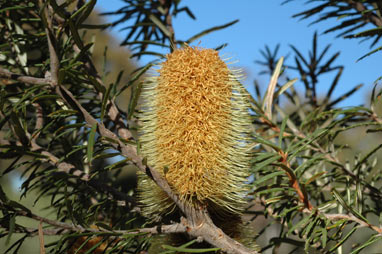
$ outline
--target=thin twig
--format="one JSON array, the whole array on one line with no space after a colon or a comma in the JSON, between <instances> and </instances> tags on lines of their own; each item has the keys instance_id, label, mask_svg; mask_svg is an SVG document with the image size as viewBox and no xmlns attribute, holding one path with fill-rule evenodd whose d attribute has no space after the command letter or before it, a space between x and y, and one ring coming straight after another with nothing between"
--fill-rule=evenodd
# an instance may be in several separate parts
<instances>
[{"instance_id":1,"label":"thin twig","mask_svg":"<svg viewBox=\"0 0 382 254\"><path fill-rule=\"evenodd\" d=\"M12 80L17 80L17 81L35 85L39 85L50 84L51 80L50 79L42 78L36 78L34 77L21 75L11 72L10 71L0 67L0 77Z\"/></svg>"},{"instance_id":2,"label":"thin twig","mask_svg":"<svg viewBox=\"0 0 382 254\"><path fill-rule=\"evenodd\" d=\"M366 227L371 229L379 234L382 234L382 227L380 227L373 225L350 214L334 214L321 212L317 210L310 210L306 208L301 211L302 212L309 215L313 213L314 212L316 217L317 216L322 216L330 220L331 221L345 220L357 223L360 227ZM276 219L277 220L281 219L280 218L279 214L274 211L271 207L266 205L266 201L262 198L258 198L253 201L253 202L262 206L266 208L267 214ZM283 225L288 228L289 226L286 221L285 223L284 221Z\"/></svg>"},{"instance_id":3,"label":"thin twig","mask_svg":"<svg viewBox=\"0 0 382 254\"><path fill-rule=\"evenodd\" d=\"M31 137L31 139L35 141L39 136L40 135L40 131L43 126L43 110L40 104L35 102L31 104L35 107L36 113L36 119L35 128L35 132Z\"/></svg>"},{"instance_id":4,"label":"thin twig","mask_svg":"<svg viewBox=\"0 0 382 254\"><path fill-rule=\"evenodd\" d=\"M170 49L172 53L177 47L176 43L175 34L174 28L172 22L172 14L170 13L170 9L172 2L172 0L159 0L160 3L164 9L165 20L166 26L169 31L171 35L169 38L170 44L171 46Z\"/></svg>"},{"instance_id":5,"label":"thin twig","mask_svg":"<svg viewBox=\"0 0 382 254\"><path fill-rule=\"evenodd\" d=\"M154 227L146 228L141 228L130 230L109 230L101 228L96 229L94 228L85 228L79 225L75 225L61 222L53 220L43 217L37 215L26 211L15 211L16 215L30 218L34 220L39 221L52 226L57 227L53 229L43 229L43 235L63 235L69 232L73 232L82 233L86 232L101 233L109 233L115 235L134 235L143 233L154 234L184 233L189 229L181 223L176 223L168 225L159 225ZM34 236L38 235L38 229L18 226L14 232L17 233L27 233L31 235L29 236Z\"/></svg>"},{"instance_id":6,"label":"thin twig","mask_svg":"<svg viewBox=\"0 0 382 254\"><path fill-rule=\"evenodd\" d=\"M102 190L111 195L112 200L116 201L119 206L127 206L127 203L131 204L132 208L136 202L135 198L134 198L106 184L106 183L93 178L90 179L89 175L85 173L81 170L75 168L73 164L59 160L60 159L36 143L37 138L36 135L32 136L26 131L26 135L29 139L30 148L32 152L38 152L47 158L40 158L41 161L50 164L58 169L58 172L63 172L70 175L78 177L78 179L87 182L87 184L91 186L97 190ZM36 128L42 124L42 119L36 119ZM0 139L0 144L11 144L6 140ZM17 142L16 145L22 146L21 142ZM25 149L24 145L21 149ZM13 128L10 129L14 132ZM39 118L38 114L36 117Z\"/></svg>"},{"instance_id":7,"label":"thin twig","mask_svg":"<svg viewBox=\"0 0 382 254\"><path fill-rule=\"evenodd\" d=\"M57 167L59 172L64 172L71 175L77 176L81 180L87 182L89 185L98 190L103 190L108 193L112 195L113 199L114 200L121 204L123 203L125 207L127 202L133 206L136 202L134 198L110 186L103 182L99 181L95 179L90 179L89 175L81 170L75 169L74 165L69 163L60 161L56 156L45 150L34 141L32 140L31 145L32 147L32 151L39 152L48 158L45 161ZM43 160L45 159L40 159Z\"/></svg>"},{"instance_id":8,"label":"thin twig","mask_svg":"<svg viewBox=\"0 0 382 254\"><path fill-rule=\"evenodd\" d=\"M44 234L42 226L42 222L40 221L38 229L38 232L40 244L40 254L44 254L46 253L44 239Z\"/></svg>"},{"instance_id":9,"label":"thin twig","mask_svg":"<svg viewBox=\"0 0 382 254\"><path fill-rule=\"evenodd\" d=\"M299 182L296 176L291 169L290 163L288 161L288 154L281 151L279 153L281 156L281 163L287 168L291 170L285 170L286 173L289 179L290 185L293 189L294 188L299 198L299 201L304 204L304 205L308 210L312 210L313 206L309 200L308 194L307 193L304 187Z\"/></svg>"},{"instance_id":10,"label":"thin twig","mask_svg":"<svg viewBox=\"0 0 382 254\"><path fill-rule=\"evenodd\" d=\"M330 162L334 164L338 167L346 174L358 182L359 182L359 177L355 174L346 168L340 160L327 151L316 141L314 141L310 147L313 150L322 153L326 159ZM294 136L302 139L306 139L307 138L305 134L296 129L291 129L293 133L290 133L286 131L284 131L283 136L285 137L289 137ZM267 119L263 117L262 116L259 120L270 128L274 131L278 133L281 131L279 127ZM377 117L375 114L370 114L370 118L378 123L382 123L382 119ZM365 188L372 193L376 193L375 192L376 189L369 184L365 183ZM380 196L382 196L379 192L378 194Z\"/></svg>"},{"instance_id":11,"label":"thin twig","mask_svg":"<svg viewBox=\"0 0 382 254\"><path fill-rule=\"evenodd\" d=\"M132 135L125 124L121 118L121 115L117 107L114 102L108 99L107 104L107 113L110 119L114 124L115 125L114 127L117 131L118 136L122 138L127 141L128 140L132 138ZM102 86L106 88L106 87L102 80L97 71L94 63L89 55L85 54L84 57L85 64L84 66L87 72L93 77L95 77L96 81ZM73 45L74 52L75 51L78 55L81 51L77 45ZM102 102L103 96L103 94L99 93L98 95Z\"/></svg>"},{"instance_id":12,"label":"thin twig","mask_svg":"<svg viewBox=\"0 0 382 254\"><path fill-rule=\"evenodd\" d=\"M45 29L48 45L50 60L50 71L51 81L54 85L59 83L58 82L58 75L60 64L56 49L56 39L54 36L52 20L54 18L49 14L51 14L49 10L49 5L45 6L42 0L40 0L40 7L43 8L43 14L47 23Z\"/></svg>"},{"instance_id":13,"label":"thin twig","mask_svg":"<svg viewBox=\"0 0 382 254\"><path fill-rule=\"evenodd\" d=\"M322 215L328 219L335 221L344 219L350 221L352 221L358 224L359 224L360 227L367 227L375 231L380 234L382 234L382 228L374 225L372 225L358 218L353 215L337 214L330 214L324 213L320 213L318 214Z\"/></svg>"}]
</instances>

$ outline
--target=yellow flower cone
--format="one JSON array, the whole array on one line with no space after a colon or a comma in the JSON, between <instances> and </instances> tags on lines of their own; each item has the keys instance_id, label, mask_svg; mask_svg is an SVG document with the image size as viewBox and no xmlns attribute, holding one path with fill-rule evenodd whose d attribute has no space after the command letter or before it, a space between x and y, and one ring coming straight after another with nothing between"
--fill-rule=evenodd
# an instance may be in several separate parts
<instances>
[{"instance_id":1,"label":"yellow flower cone","mask_svg":"<svg viewBox=\"0 0 382 254\"><path fill-rule=\"evenodd\" d=\"M248 110L246 91L237 80L237 76L227 66L215 50L187 46L168 55L166 61L160 64L159 75L148 78L142 88L139 118L141 122L140 136L141 150L142 155L147 159L148 164L164 176L176 194L183 200L195 205L202 205L220 212L239 213L243 209L245 193L245 182L248 175L249 161L248 143L251 122ZM175 209L175 205L167 196L150 178L143 176L139 182L140 200L143 205L143 215L152 218L170 213Z\"/></svg>"}]
</instances>

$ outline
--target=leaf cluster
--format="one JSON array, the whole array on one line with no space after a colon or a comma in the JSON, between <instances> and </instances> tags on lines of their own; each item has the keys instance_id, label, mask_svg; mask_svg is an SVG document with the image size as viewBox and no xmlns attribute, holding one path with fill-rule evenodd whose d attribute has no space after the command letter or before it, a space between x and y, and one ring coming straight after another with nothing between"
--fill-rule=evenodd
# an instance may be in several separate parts
<instances>
[{"instance_id":1,"label":"leaf cluster","mask_svg":"<svg viewBox=\"0 0 382 254\"><path fill-rule=\"evenodd\" d=\"M380 167L376 160L381 157L381 143L372 144L365 152L345 158L346 152L355 148L341 142L339 136L349 137L349 131L356 129L372 136L380 129L381 122L375 110L379 95L375 86L370 99L370 108L359 106L343 108L336 106L355 92L361 86L356 86L337 98L333 96L333 92L338 85L344 66L333 65L339 53L328 55L330 45L325 47L321 53L317 51L318 38L315 32L312 42L312 48L307 57L292 45L293 57L292 64L285 64L285 69L281 68L283 58L278 59L279 45L273 51L268 47L260 51L265 60L256 61L267 69L261 73L273 73L267 90L262 92L258 83L255 82L256 99L252 99L252 109L254 113L255 137L253 165L252 170L253 174L252 189L252 203L247 212L255 222L261 220L261 216L265 216L267 222L255 239L274 230L278 231L261 250L271 249L287 251L286 246L291 246L289 254L302 249L309 253L332 253L338 249L344 249L346 253L357 253L380 239L379 234L380 229L371 225L380 225L374 220L381 215L380 201L382 194L378 187L381 182L380 174L376 174ZM332 72L336 73L326 94L321 98L317 91L320 77ZM303 83L305 97L300 97L294 87L297 79ZM367 239L352 238L353 234L358 236L367 235ZM298 75L296 80L289 77L292 73ZM260 205L265 208L264 212L255 208ZM360 229L364 227L369 228L368 234ZM280 223L281 227L274 228L275 222ZM286 80L285 85L279 80ZM379 133L375 138L380 139Z\"/></svg>"},{"instance_id":2,"label":"leaf cluster","mask_svg":"<svg viewBox=\"0 0 382 254\"><path fill-rule=\"evenodd\" d=\"M382 37L382 15L381 17L382 9L382 3L378 0L356 1L343 1L320 0L318 1L307 1L307 3L313 4L313 6L302 12L296 14L292 17L299 17L301 20L313 17L318 17L310 24L314 24L332 19L336 20L338 24L328 28L323 32L324 34L334 32L338 32L337 37L351 38L361 38L364 40L372 40L370 46L371 48L377 45ZM357 60L360 60L382 49L382 47L377 47ZM285 3L290 2L294 0L288 0L283 2Z\"/></svg>"},{"instance_id":3,"label":"leaf cluster","mask_svg":"<svg viewBox=\"0 0 382 254\"><path fill-rule=\"evenodd\" d=\"M122 82L122 72L109 84L105 84L106 68L98 70L92 59L92 42L84 40L86 29L103 29L109 26L123 25L127 34L122 44L130 46L136 57L146 54L164 56L152 46L160 46L170 51L214 31L233 25L234 21L202 31L187 39L176 38L171 19L182 12L195 19L189 8L174 0L125 0L124 8L104 15L122 15L113 24L93 25L87 21L97 1L36 1L15 0L0 2L0 164L0 240L5 239L6 246L5 253L20 253L27 237L50 235L59 236L54 240L40 245L40 249L52 253L139 253L147 250L153 242L151 234L168 233L166 225L150 225L148 219L141 216L136 199L137 172L140 163L147 167L145 160L137 162L133 156L125 156L126 151L139 151L140 145L136 137L138 102L141 88L138 81L153 64L142 65L130 75L127 82ZM342 108L337 105L359 89L359 84L335 98L332 91L338 89L344 66L336 64L339 52L329 55L330 44L318 52L318 36L314 33L311 51L306 55L291 44L292 60L278 56L279 47L260 50L265 59L257 61L265 67L264 74L270 74L270 82L265 92L255 81L255 95L247 95L251 103L252 127L253 136L251 176L248 180L248 207L245 216L254 228L261 228L253 238L266 250L289 252L303 250L307 252L332 253L337 250L359 253L381 239L381 206L380 143L372 144L360 153L347 154L356 149L340 139L355 130L380 140L382 128L380 111L382 89L376 85L372 91L369 106L357 106ZM330 7L337 11L326 18L340 13L362 18L369 23L378 10L377 1L353 1L371 9L367 12L357 11L353 15L343 1L324 1L323 6L300 15L309 17ZM21 201L12 200L3 184L14 171L22 175L21 198L33 196L35 206L49 211L52 217L41 217L41 209L36 212ZM201 240L197 238L187 243L161 245L163 253L202 253L219 251L220 246L194 247ZM321 77L335 73L326 95L318 94ZM25 217L41 223L39 229L22 222ZM125 111L118 107L117 100L129 101ZM350 23L337 29L353 28L357 23ZM122 93L131 89L131 96L127 99ZM300 81L303 89L294 88ZM270 236L264 243L260 238ZM105 66L109 59L105 52Z\"/></svg>"},{"instance_id":4,"label":"leaf cluster","mask_svg":"<svg viewBox=\"0 0 382 254\"><path fill-rule=\"evenodd\" d=\"M23 180L21 187L21 199L33 197L33 204L40 209L36 214L21 203L10 199L8 189L0 187L0 238L6 239L4 253L20 253L28 237L50 235L60 236L55 240L41 245L40 249L45 249L51 253L72 253L74 247L76 253L90 253L102 250L108 253L136 253L147 250L151 232L156 228L139 231L148 222L140 215L136 199L137 168L130 158L122 156L119 143L140 149L136 139L136 107L140 92L139 80L152 65L142 66L129 75L127 82L122 82L122 70L110 84L104 84L108 74L105 67L98 70L92 59L93 42L86 39L87 29L101 29L138 17L132 33L138 32L136 39L129 34L123 45L141 45L137 53L147 53L145 44L137 41L142 34L148 45L159 45L170 49L172 40L166 25L162 24L169 16L185 11L193 18L191 11L186 7L178 7L178 1L126 1L126 7L119 11L128 12L125 18L113 24L95 25L88 22L89 16L93 11L96 1L31 1L1 1L0 16L1 51L0 58L0 153L1 162L0 181L4 184L13 172L18 172ZM22 222L24 216L44 223L44 228L40 230ZM129 101L126 113L118 107L117 100ZM229 26L230 24L212 28L197 35L198 36ZM48 218L39 215L45 209L53 215ZM177 247L163 247L170 253L176 252ZM108 131L109 137L102 135L100 126ZM108 64L109 60L105 50L103 64ZM152 22L150 26L142 25L146 18ZM127 98L123 92L131 89L131 96ZM166 8L172 12L163 14ZM90 124L89 119L97 121ZM184 249L192 243L179 248Z\"/></svg>"}]
</instances>

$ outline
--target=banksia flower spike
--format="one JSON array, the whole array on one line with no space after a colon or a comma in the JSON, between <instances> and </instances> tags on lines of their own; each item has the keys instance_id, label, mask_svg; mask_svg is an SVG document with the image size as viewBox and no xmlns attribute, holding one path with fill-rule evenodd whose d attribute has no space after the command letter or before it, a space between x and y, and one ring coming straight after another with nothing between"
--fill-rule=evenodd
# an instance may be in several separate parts
<instances>
[{"instance_id":1,"label":"banksia flower spike","mask_svg":"<svg viewBox=\"0 0 382 254\"><path fill-rule=\"evenodd\" d=\"M236 214L240 213L245 203L245 183L249 166L249 152L248 147L249 139L250 121L246 91L238 81L239 72L230 70L215 50L187 46L182 49L178 49L168 55L158 71L159 75L150 77L143 83L140 106L140 116L141 124L140 133L141 153L147 160L148 165L152 166L165 177L174 191L182 200L194 205L202 205L221 213ZM175 205L159 187L148 177L143 176L139 182L140 198L145 216L152 218L170 213L175 209Z\"/></svg>"}]
</instances>

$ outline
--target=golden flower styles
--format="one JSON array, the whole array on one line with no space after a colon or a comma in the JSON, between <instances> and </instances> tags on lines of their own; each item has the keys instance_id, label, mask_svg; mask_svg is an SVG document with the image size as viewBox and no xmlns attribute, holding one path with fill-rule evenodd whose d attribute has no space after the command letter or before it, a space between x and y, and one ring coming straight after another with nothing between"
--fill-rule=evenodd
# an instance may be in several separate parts
<instances>
[{"instance_id":1,"label":"golden flower styles","mask_svg":"<svg viewBox=\"0 0 382 254\"><path fill-rule=\"evenodd\" d=\"M248 148L250 124L249 109L245 90L239 82L236 74L228 68L226 63L220 58L218 52L214 50L187 46L167 55L166 60L161 64L157 75L149 78L143 83L140 105L140 113L139 118L141 122L140 134L141 152L147 160L148 164L164 176L175 193L183 200L193 205L202 205L222 212L235 213L240 213L245 203L245 183L249 166L249 152ZM169 197L147 176L142 176L139 183L139 194L145 216L152 218L156 215L163 215L171 212L176 207Z\"/></svg>"}]
</instances>

